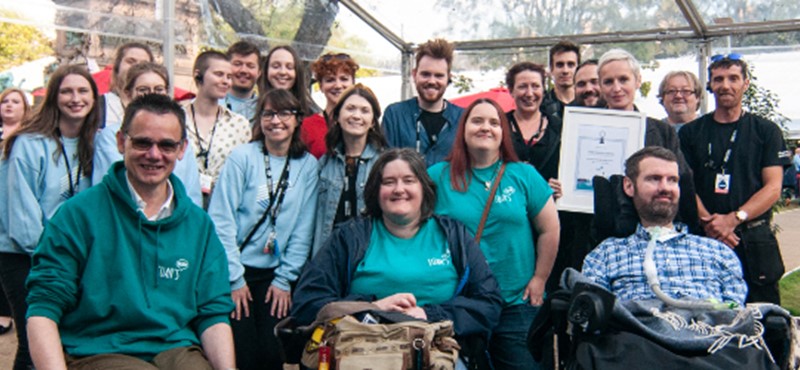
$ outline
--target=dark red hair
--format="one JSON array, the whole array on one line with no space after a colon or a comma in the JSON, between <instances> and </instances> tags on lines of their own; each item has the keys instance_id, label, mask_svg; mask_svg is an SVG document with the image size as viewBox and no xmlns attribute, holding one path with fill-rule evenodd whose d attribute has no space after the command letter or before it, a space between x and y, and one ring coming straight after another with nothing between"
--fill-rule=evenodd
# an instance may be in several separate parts
<instances>
[{"instance_id":1,"label":"dark red hair","mask_svg":"<svg viewBox=\"0 0 800 370\"><path fill-rule=\"evenodd\" d=\"M461 192L465 192L472 177L471 172L466 171L472 167L472 165L465 139L465 128L472 110L478 105L486 103L491 105L495 108L501 125L502 135L499 151L500 151L500 159L505 162L517 162L519 159L514 149L510 133L511 129L505 113L498 103L491 99L483 98L475 101L466 108L460 119L451 151L446 160L450 163L451 186L457 191Z\"/></svg>"}]
</instances>

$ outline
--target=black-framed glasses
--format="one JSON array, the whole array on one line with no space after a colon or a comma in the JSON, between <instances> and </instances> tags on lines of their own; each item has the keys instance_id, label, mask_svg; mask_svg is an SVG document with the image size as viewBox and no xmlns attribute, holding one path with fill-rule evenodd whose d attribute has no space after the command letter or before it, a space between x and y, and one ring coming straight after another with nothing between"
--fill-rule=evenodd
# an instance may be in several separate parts
<instances>
[{"instance_id":1,"label":"black-framed glasses","mask_svg":"<svg viewBox=\"0 0 800 370\"><path fill-rule=\"evenodd\" d=\"M738 53L731 53L729 54L719 54L715 55L710 58L711 63L715 63L724 60L739 61L743 59L742 55Z\"/></svg>"},{"instance_id":2,"label":"black-framed glasses","mask_svg":"<svg viewBox=\"0 0 800 370\"><path fill-rule=\"evenodd\" d=\"M666 96L676 96L679 94L682 96L687 97L695 94L695 91L690 89L669 89L664 92L665 97Z\"/></svg>"},{"instance_id":3,"label":"black-framed glasses","mask_svg":"<svg viewBox=\"0 0 800 370\"><path fill-rule=\"evenodd\" d=\"M282 110L278 111L270 110L266 110L262 111L260 115L262 119L272 120L276 115L280 121L284 122L289 120L292 116L296 116L298 113L298 111L293 109L291 110Z\"/></svg>"},{"instance_id":4,"label":"black-framed glasses","mask_svg":"<svg viewBox=\"0 0 800 370\"><path fill-rule=\"evenodd\" d=\"M152 87L146 86L139 86L141 87L137 87L133 90L139 95L144 95L153 93L157 94L166 95L167 93L167 88L164 86L157 86L150 88Z\"/></svg>"},{"instance_id":5,"label":"black-framed glasses","mask_svg":"<svg viewBox=\"0 0 800 370\"><path fill-rule=\"evenodd\" d=\"M180 149L181 142L168 139L161 140L159 141L155 141L149 138L133 137L129 136L133 148L139 151L149 151L155 144L161 152L165 154L172 154L178 151L179 147Z\"/></svg>"},{"instance_id":6,"label":"black-framed glasses","mask_svg":"<svg viewBox=\"0 0 800 370\"><path fill-rule=\"evenodd\" d=\"M349 54L343 53L340 53L336 54L326 54L320 57L323 62L327 62L333 59L342 60L346 60L351 58Z\"/></svg>"}]
</instances>

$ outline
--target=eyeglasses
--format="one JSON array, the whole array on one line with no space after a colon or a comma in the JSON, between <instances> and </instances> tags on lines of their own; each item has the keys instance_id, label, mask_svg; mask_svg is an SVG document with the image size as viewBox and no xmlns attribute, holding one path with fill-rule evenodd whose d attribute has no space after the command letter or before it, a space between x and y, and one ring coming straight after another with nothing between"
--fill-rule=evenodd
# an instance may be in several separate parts
<instances>
[{"instance_id":1,"label":"eyeglasses","mask_svg":"<svg viewBox=\"0 0 800 370\"><path fill-rule=\"evenodd\" d=\"M161 152L165 154L171 154L177 152L180 147L181 143L180 141L175 141L167 139L157 141L147 138L129 137L133 148L139 151L149 151L155 144Z\"/></svg>"},{"instance_id":2,"label":"eyeglasses","mask_svg":"<svg viewBox=\"0 0 800 370\"><path fill-rule=\"evenodd\" d=\"M669 89L671 90L666 90L664 93L665 96L676 96L679 94L682 96L687 97L695 94L695 90L685 89Z\"/></svg>"},{"instance_id":3,"label":"eyeglasses","mask_svg":"<svg viewBox=\"0 0 800 370\"><path fill-rule=\"evenodd\" d=\"M731 53L726 55L724 54L719 54L715 55L710 58L711 63L716 63L724 60L739 61L743 59L742 55L738 53Z\"/></svg>"},{"instance_id":4,"label":"eyeglasses","mask_svg":"<svg viewBox=\"0 0 800 370\"><path fill-rule=\"evenodd\" d=\"M270 110L266 110L261 112L261 118L263 119L272 120L276 115L280 121L284 122L288 120L293 116L297 115L298 111L293 109L291 110L282 110L278 111Z\"/></svg>"},{"instance_id":5,"label":"eyeglasses","mask_svg":"<svg viewBox=\"0 0 800 370\"><path fill-rule=\"evenodd\" d=\"M342 60L347 60L351 58L348 54L342 53L338 53L340 54L327 54L322 56L321 59L323 62L327 62L333 59Z\"/></svg>"},{"instance_id":6,"label":"eyeglasses","mask_svg":"<svg viewBox=\"0 0 800 370\"><path fill-rule=\"evenodd\" d=\"M157 86L153 88L146 86L141 86L134 89L134 91L139 95L144 95L154 93L164 95L168 94L167 93L167 88L164 86Z\"/></svg>"}]
</instances>

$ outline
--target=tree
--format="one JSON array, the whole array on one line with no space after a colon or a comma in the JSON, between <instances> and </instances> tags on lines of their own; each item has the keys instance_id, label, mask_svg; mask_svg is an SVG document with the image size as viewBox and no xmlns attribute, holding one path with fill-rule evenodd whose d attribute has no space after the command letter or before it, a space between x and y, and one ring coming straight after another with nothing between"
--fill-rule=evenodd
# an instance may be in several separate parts
<instances>
[{"instance_id":1,"label":"tree","mask_svg":"<svg viewBox=\"0 0 800 370\"><path fill-rule=\"evenodd\" d=\"M300 0L288 1L266 0L267 4L262 0L216 0L215 4L220 5L214 8L222 19L238 34L244 35L248 40L257 44L262 50L266 50L270 47L268 39L291 39L301 58L308 60L316 59L330 40L332 33L331 29L338 13L338 0ZM299 16L300 20L299 24L294 22Z\"/></svg>"},{"instance_id":2,"label":"tree","mask_svg":"<svg viewBox=\"0 0 800 370\"><path fill-rule=\"evenodd\" d=\"M4 23L0 30L0 70L5 70L18 65L52 54L51 42L35 27L9 23ZM11 12L0 10L0 14L3 18L20 19L20 16Z\"/></svg>"}]
</instances>

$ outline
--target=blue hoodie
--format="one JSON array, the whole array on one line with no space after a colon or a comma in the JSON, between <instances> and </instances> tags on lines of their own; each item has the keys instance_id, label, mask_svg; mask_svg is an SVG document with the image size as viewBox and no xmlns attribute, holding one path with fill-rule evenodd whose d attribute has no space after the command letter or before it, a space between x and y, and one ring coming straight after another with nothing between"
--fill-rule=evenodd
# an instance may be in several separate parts
<instances>
[{"instance_id":1,"label":"blue hoodie","mask_svg":"<svg viewBox=\"0 0 800 370\"><path fill-rule=\"evenodd\" d=\"M269 202L269 192L267 186L265 161L261 142L252 142L235 148L227 158L213 191L208 210L227 253L230 273L231 290L237 290L244 286L244 265L259 268L276 268L275 277L271 285L286 291L290 290L290 284L297 279L311 251L317 202L318 165L316 159L308 153L297 159L290 159L289 184L277 217L275 229L278 247L273 255L262 252L272 229L269 216L247 244L241 251L240 246L263 214ZM269 156L273 186L277 185L287 157Z\"/></svg>"},{"instance_id":2,"label":"blue hoodie","mask_svg":"<svg viewBox=\"0 0 800 370\"><path fill-rule=\"evenodd\" d=\"M16 249L32 254L46 223L52 216L63 202L91 185L91 180L78 173L79 168L77 156L78 138L62 138L63 146L69 160L72 182L71 188L65 160L55 140L36 134L23 134L16 139L8 159L8 214L13 216L8 219L9 236Z\"/></svg>"}]
</instances>

